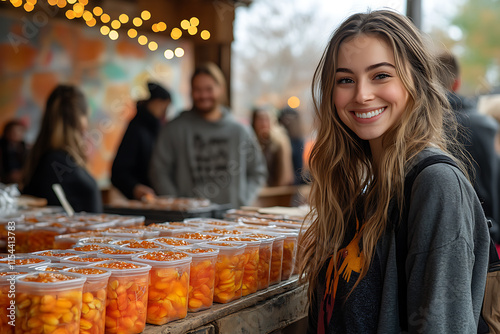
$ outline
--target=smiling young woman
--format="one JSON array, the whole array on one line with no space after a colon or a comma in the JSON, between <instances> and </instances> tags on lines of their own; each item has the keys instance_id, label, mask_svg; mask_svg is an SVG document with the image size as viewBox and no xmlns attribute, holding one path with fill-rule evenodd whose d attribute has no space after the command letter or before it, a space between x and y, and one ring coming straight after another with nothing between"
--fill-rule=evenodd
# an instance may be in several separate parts
<instances>
[{"instance_id":1,"label":"smiling young woman","mask_svg":"<svg viewBox=\"0 0 500 334\"><path fill-rule=\"evenodd\" d=\"M438 333L472 333L476 331L483 298L488 261L489 240L487 223L479 201L460 164L459 168L441 162L423 169L412 185L410 201L404 204L408 213L407 249L396 248L398 222L404 215L403 210L405 177L414 165L430 156L455 155L461 151L452 137L457 125L436 76L437 63L411 21L398 13L383 10L351 16L335 31L315 73L313 91L318 128L318 135L309 160L312 183L310 199L313 223L303 234L301 242L301 272L309 284L309 332L330 333L398 333L402 331ZM402 255L404 262L406 300L398 299L398 260Z\"/></svg>"}]
</instances>

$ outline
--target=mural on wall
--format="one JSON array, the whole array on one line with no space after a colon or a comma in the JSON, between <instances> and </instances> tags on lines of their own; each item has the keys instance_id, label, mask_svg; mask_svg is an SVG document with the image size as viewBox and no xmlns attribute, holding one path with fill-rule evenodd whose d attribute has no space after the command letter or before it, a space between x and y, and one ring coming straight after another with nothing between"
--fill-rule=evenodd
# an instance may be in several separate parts
<instances>
[{"instance_id":1,"label":"mural on wall","mask_svg":"<svg viewBox=\"0 0 500 334\"><path fill-rule=\"evenodd\" d=\"M109 171L117 148L129 121L135 114L135 102L140 99L147 98L146 81L151 80L156 81L168 88L174 97L169 112L169 117L190 106L189 90L189 80L194 64L191 43L154 36L159 48L153 52L126 36L125 32L120 32L121 36L115 42L100 34L99 28L90 28L80 24L72 24L62 20L52 20L40 26L36 26L24 17L20 18L0 14L0 132L6 122L14 118L23 118L29 125L26 141L31 143L36 139L46 99L54 87L59 83L70 83L79 86L86 95L90 107L89 154L89 170L104 188L109 184ZM167 60L162 53L166 49L174 49L178 47L184 48L184 57Z\"/></svg>"}]
</instances>

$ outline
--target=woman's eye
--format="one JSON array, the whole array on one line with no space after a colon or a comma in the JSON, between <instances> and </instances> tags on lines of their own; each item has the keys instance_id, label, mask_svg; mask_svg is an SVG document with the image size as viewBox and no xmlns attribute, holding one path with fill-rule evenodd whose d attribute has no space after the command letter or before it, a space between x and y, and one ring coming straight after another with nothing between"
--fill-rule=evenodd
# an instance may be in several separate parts
<instances>
[{"instance_id":1,"label":"woman's eye","mask_svg":"<svg viewBox=\"0 0 500 334\"><path fill-rule=\"evenodd\" d=\"M352 79L348 78L341 78L337 80L337 84L342 84L353 83L354 81Z\"/></svg>"},{"instance_id":2,"label":"woman's eye","mask_svg":"<svg viewBox=\"0 0 500 334\"><path fill-rule=\"evenodd\" d=\"M392 76L386 73L380 73L382 74L377 74L375 77L375 79L379 80L391 77Z\"/></svg>"}]
</instances>

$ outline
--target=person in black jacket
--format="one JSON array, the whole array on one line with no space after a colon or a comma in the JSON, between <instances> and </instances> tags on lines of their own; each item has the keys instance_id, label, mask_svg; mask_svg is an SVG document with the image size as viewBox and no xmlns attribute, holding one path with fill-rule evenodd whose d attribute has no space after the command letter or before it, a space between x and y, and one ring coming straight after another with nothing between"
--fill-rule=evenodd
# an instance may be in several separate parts
<instances>
[{"instance_id":1,"label":"person in black jacket","mask_svg":"<svg viewBox=\"0 0 500 334\"><path fill-rule=\"evenodd\" d=\"M5 125L2 138L0 136L0 182L7 184L12 183L20 183L22 179L22 172L28 153L28 147L24 140L24 136L27 129L25 124L20 120L11 120Z\"/></svg>"},{"instance_id":2,"label":"person in black jacket","mask_svg":"<svg viewBox=\"0 0 500 334\"><path fill-rule=\"evenodd\" d=\"M148 89L150 93L149 99L145 101L139 101L137 104L137 113L130 123L125 133L116 155L112 168L111 183L129 199L141 199L143 196L155 194L148 176L149 164L155 142L160 130L161 124L165 117L167 109L171 102L171 97L169 92L165 88L158 84L154 83L148 83Z\"/></svg>"},{"instance_id":3,"label":"person in black jacket","mask_svg":"<svg viewBox=\"0 0 500 334\"><path fill-rule=\"evenodd\" d=\"M497 204L500 199L499 190L497 186L500 166L497 154L495 150L495 138L498 128L496 121L492 117L478 113L476 103L462 96L457 93L461 85L459 65L455 56L446 50L437 55L441 65L440 72L440 80L443 85L448 91L447 96L451 107L455 112L458 122L462 126L462 130L459 134L458 139L470 156L473 169L470 174L473 178L473 184L477 194L482 204L485 214L492 222L493 226L489 229L493 239L496 243L500 243L500 212Z\"/></svg>"},{"instance_id":4,"label":"person in black jacket","mask_svg":"<svg viewBox=\"0 0 500 334\"><path fill-rule=\"evenodd\" d=\"M26 194L47 199L49 205L61 205L51 186L57 183L61 185L69 203L76 212L84 211L89 212L102 212L102 201L100 191L95 180L88 172L86 168L87 157L85 151L85 135L88 125L88 109L85 97L78 88L68 85L59 85L53 91L48 98L42 122L40 131L33 147L30 152L23 175L24 185L22 192Z\"/></svg>"}]
</instances>

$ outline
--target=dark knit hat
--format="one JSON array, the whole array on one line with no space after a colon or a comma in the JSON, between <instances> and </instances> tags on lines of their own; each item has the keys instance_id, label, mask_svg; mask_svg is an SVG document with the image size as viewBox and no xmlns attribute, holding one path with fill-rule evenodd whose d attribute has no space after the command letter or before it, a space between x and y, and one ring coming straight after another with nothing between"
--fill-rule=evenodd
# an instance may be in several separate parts
<instances>
[{"instance_id":1,"label":"dark knit hat","mask_svg":"<svg viewBox=\"0 0 500 334\"><path fill-rule=\"evenodd\" d=\"M169 92L164 87L157 83L149 82L147 84L149 92L150 92L150 100L156 99L171 100L171 96Z\"/></svg>"}]
</instances>

